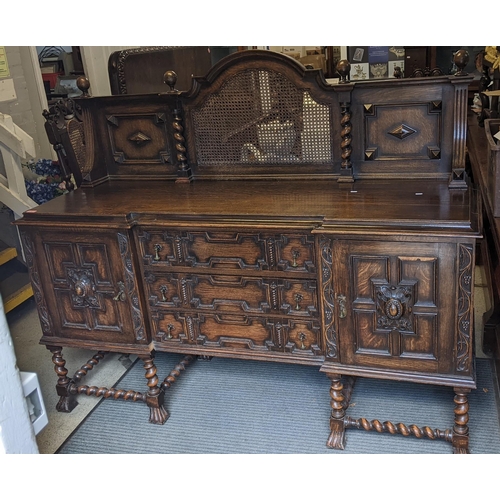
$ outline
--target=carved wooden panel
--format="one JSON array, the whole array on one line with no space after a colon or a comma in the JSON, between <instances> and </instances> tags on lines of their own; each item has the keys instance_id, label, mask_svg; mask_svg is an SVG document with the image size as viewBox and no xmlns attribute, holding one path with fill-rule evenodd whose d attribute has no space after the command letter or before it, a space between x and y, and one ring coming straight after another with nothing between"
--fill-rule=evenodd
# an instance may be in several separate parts
<instances>
[{"instance_id":1,"label":"carved wooden panel","mask_svg":"<svg viewBox=\"0 0 500 500\"><path fill-rule=\"evenodd\" d=\"M157 340L167 341L173 344L191 344L204 345L208 347L235 347L241 349L261 350L265 352L269 350L266 345L266 341L270 339L271 333L264 317L253 317L246 315L224 314L205 314L183 311L171 312L155 310L152 316L154 333Z\"/></svg>"},{"instance_id":2,"label":"carved wooden panel","mask_svg":"<svg viewBox=\"0 0 500 500\"><path fill-rule=\"evenodd\" d=\"M54 323L55 335L66 337L90 339L96 337L113 342L137 342L146 341L146 335L142 313L140 307L134 271L132 267L129 240L126 234L79 233L70 240L61 232L46 232L39 238L36 259L45 273L42 280L45 297L51 308L51 317Z\"/></svg>"},{"instance_id":3,"label":"carved wooden panel","mask_svg":"<svg viewBox=\"0 0 500 500\"><path fill-rule=\"evenodd\" d=\"M123 164L171 163L170 153L167 138L167 117L165 113L153 113L149 114L116 114L107 116L107 125L112 154L116 163Z\"/></svg>"},{"instance_id":4,"label":"carved wooden panel","mask_svg":"<svg viewBox=\"0 0 500 500\"><path fill-rule=\"evenodd\" d=\"M31 234L27 231L20 231L21 238L25 256L28 267L34 298L36 303L42 331L44 335L54 335L53 326L49 312L45 295L43 291L40 274L39 264L44 264L35 257L36 253L34 240Z\"/></svg>"},{"instance_id":5,"label":"carved wooden panel","mask_svg":"<svg viewBox=\"0 0 500 500\"><path fill-rule=\"evenodd\" d=\"M321 267L320 284L320 290L321 298L320 302L323 325L325 349L325 354L327 358L337 360L339 355L338 342L338 338L335 314L333 264L332 239L325 236L321 236L319 242L320 263Z\"/></svg>"},{"instance_id":6,"label":"carved wooden panel","mask_svg":"<svg viewBox=\"0 0 500 500\"><path fill-rule=\"evenodd\" d=\"M145 276L149 304L153 307L172 308L192 308L207 312L263 314L273 313L301 317L317 316L317 299L316 282L312 280L263 278L247 276L210 274L190 275L173 273L161 274L148 271Z\"/></svg>"},{"instance_id":7,"label":"carved wooden panel","mask_svg":"<svg viewBox=\"0 0 500 500\"><path fill-rule=\"evenodd\" d=\"M156 310L152 315L154 332L156 340L172 346L187 345L193 344L215 349L222 348L245 351L249 350L264 353L280 353L284 355L309 356L321 356L320 340L320 327L319 322L312 320L303 320L232 314L211 314L191 313L183 311L171 312Z\"/></svg>"},{"instance_id":8,"label":"carved wooden panel","mask_svg":"<svg viewBox=\"0 0 500 500\"><path fill-rule=\"evenodd\" d=\"M456 368L457 372L470 373L472 368L473 338L472 334L473 330L473 298L472 293L474 284L473 280L474 250L472 245L460 244L458 255L458 277L459 283L457 329L458 333L456 343Z\"/></svg>"},{"instance_id":9,"label":"carved wooden panel","mask_svg":"<svg viewBox=\"0 0 500 500\"><path fill-rule=\"evenodd\" d=\"M316 321L308 321L292 319L288 321L289 327L287 333L287 342L285 346L285 352L299 355L310 354L319 356L323 354L320 343L321 336L320 333L320 324Z\"/></svg>"},{"instance_id":10,"label":"carved wooden panel","mask_svg":"<svg viewBox=\"0 0 500 500\"><path fill-rule=\"evenodd\" d=\"M400 161L404 159L427 160L440 158L441 150L441 111L442 105L441 101L432 101L425 103L410 103L406 105L396 104L387 104L381 105L365 104L364 108L365 116L365 160L393 160Z\"/></svg>"},{"instance_id":11,"label":"carved wooden panel","mask_svg":"<svg viewBox=\"0 0 500 500\"><path fill-rule=\"evenodd\" d=\"M147 229L139 231L139 245L144 265L175 266L186 266L204 269L215 269L287 271L314 274L315 268L314 237L308 234L283 234L231 232L225 231L186 231Z\"/></svg>"},{"instance_id":12,"label":"carved wooden panel","mask_svg":"<svg viewBox=\"0 0 500 500\"><path fill-rule=\"evenodd\" d=\"M222 348L280 353L307 357L321 355L318 314L318 299L315 270L315 237L307 233L252 233L214 229L209 231L145 228L138 231L138 242L143 264L145 289L151 316L153 333L156 339L169 345L194 344L216 349Z\"/></svg>"},{"instance_id":13,"label":"carved wooden panel","mask_svg":"<svg viewBox=\"0 0 500 500\"><path fill-rule=\"evenodd\" d=\"M390 243L363 244L355 242L340 242L333 245L339 261L334 264L340 277L336 297L342 362L399 369L442 371L452 371L450 352L455 343L456 303L457 284L454 275L456 267L456 246L446 244Z\"/></svg>"}]
</instances>

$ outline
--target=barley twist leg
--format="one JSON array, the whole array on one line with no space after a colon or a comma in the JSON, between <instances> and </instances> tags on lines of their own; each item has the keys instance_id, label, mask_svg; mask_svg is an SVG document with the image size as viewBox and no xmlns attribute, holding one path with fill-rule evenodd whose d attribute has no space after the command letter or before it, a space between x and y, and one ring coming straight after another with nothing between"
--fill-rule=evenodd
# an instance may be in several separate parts
<instances>
[{"instance_id":1,"label":"barley twist leg","mask_svg":"<svg viewBox=\"0 0 500 500\"><path fill-rule=\"evenodd\" d=\"M56 411L63 412L69 413L76 407L78 403L70 392L70 387L73 381L67 376L68 372L66 368L66 362L62 355L62 347L56 346L46 346L52 353L52 362L55 364L54 368L58 378L56 388L57 394L61 397L56 405Z\"/></svg>"},{"instance_id":2,"label":"barley twist leg","mask_svg":"<svg viewBox=\"0 0 500 500\"><path fill-rule=\"evenodd\" d=\"M99 362L99 361L103 359L107 353L106 351L100 351L96 354L73 375L73 381L76 383L80 382L81 379L88 374L88 372L94 368Z\"/></svg>"},{"instance_id":3,"label":"barley twist leg","mask_svg":"<svg viewBox=\"0 0 500 500\"><path fill-rule=\"evenodd\" d=\"M167 389L171 387L173 383L177 380L180 375L182 371L185 371L186 367L196 359L195 357L190 355L186 355L174 368L164 380L161 385L161 389Z\"/></svg>"},{"instance_id":4,"label":"barley twist leg","mask_svg":"<svg viewBox=\"0 0 500 500\"><path fill-rule=\"evenodd\" d=\"M330 390L331 402L330 431L331 431L327 441L327 447L344 450L345 446L345 428L344 424L345 412L345 398L340 374L327 374L331 381L331 386Z\"/></svg>"},{"instance_id":5,"label":"barley twist leg","mask_svg":"<svg viewBox=\"0 0 500 500\"><path fill-rule=\"evenodd\" d=\"M454 388L455 394L454 398L455 406L454 412L455 416L452 439L453 453L458 454L469 454L469 429L467 424L469 420L468 412L469 408L468 400L467 396L471 389L461 388Z\"/></svg>"},{"instance_id":6,"label":"barley twist leg","mask_svg":"<svg viewBox=\"0 0 500 500\"><path fill-rule=\"evenodd\" d=\"M157 369L154 363L154 350L149 355L139 355L140 359L144 362L145 374L147 381L148 390L146 394L146 403L150 410L150 415L149 422L156 424L163 424L168 419L169 415L163 405L164 401L164 391L158 384L159 380L157 376Z\"/></svg>"}]
</instances>

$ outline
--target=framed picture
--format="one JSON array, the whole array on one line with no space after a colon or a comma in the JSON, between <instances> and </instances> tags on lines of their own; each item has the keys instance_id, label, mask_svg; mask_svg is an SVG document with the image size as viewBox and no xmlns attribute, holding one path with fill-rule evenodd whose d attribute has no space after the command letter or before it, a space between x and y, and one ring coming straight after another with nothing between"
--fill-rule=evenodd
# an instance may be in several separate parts
<instances>
[{"instance_id":1,"label":"framed picture","mask_svg":"<svg viewBox=\"0 0 500 500\"><path fill-rule=\"evenodd\" d=\"M70 97L75 97L81 95L82 93L78 88L76 83L78 76L58 76L54 91L57 94L66 94Z\"/></svg>"},{"instance_id":2,"label":"framed picture","mask_svg":"<svg viewBox=\"0 0 500 500\"><path fill-rule=\"evenodd\" d=\"M398 66L404 71L405 53L405 48L398 46L351 46L347 48L348 59L351 64L351 71L350 76L351 80L375 79L380 78L392 78L394 74L394 67Z\"/></svg>"}]
</instances>

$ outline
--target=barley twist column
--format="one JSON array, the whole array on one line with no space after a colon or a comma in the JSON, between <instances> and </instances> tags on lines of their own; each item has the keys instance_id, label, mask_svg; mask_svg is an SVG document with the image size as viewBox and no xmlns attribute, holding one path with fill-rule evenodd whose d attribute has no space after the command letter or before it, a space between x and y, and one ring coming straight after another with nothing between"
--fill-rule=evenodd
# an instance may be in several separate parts
<instances>
[{"instance_id":1,"label":"barley twist column","mask_svg":"<svg viewBox=\"0 0 500 500\"><path fill-rule=\"evenodd\" d=\"M469 420L468 412L469 408L468 400L467 396L471 389L461 388L454 388L455 394L454 400L455 404L454 412L455 416L452 439L453 453L458 454L469 454L469 430L467 424Z\"/></svg>"},{"instance_id":2,"label":"barley twist column","mask_svg":"<svg viewBox=\"0 0 500 500\"><path fill-rule=\"evenodd\" d=\"M157 370L154 361L154 350L148 355L139 355L140 359L144 362L145 374L147 381L148 390L146 394L146 403L150 410L150 422L156 424L163 424L168 419L169 415L163 405L164 399L164 393L162 388L158 384L159 380L157 376Z\"/></svg>"},{"instance_id":3,"label":"barley twist column","mask_svg":"<svg viewBox=\"0 0 500 500\"><path fill-rule=\"evenodd\" d=\"M46 346L52 353L52 361L55 365L54 368L58 378L56 388L57 394L61 397L56 405L57 411L69 413L76 407L78 403L72 396L70 392L70 387L73 381L67 376L68 372L66 368L66 362L62 355L62 347L56 346Z\"/></svg>"},{"instance_id":4,"label":"barley twist column","mask_svg":"<svg viewBox=\"0 0 500 500\"><path fill-rule=\"evenodd\" d=\"M331 431L326 444L328 448L343 449L345 448L345 429L344 425L345 409L343 387L340 374L327 374L331 381L331 387L330 391L331 401L331 406L330 427Z\"/></svg>"}]
</instances>

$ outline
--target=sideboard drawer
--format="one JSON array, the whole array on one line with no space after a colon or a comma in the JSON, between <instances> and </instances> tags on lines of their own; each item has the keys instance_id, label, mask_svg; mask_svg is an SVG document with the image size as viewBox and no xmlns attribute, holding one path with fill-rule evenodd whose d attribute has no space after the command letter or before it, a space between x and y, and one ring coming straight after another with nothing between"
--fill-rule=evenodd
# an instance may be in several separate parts
<instances>
[{"instance_id":1,"label":"sideboard drawer","mask_svg":"<svg viewBox=\"0 0 500 500\"><path fill-rule=\"evenodd\" d=\"M164 344L165 348L182 345L186 346L193 345L216 349L235 350L279 353L304 356L321 356L320 339L320 326L317 320L295 319L238 314L209 314L185 311L171 312L157 309L152 313L154 336L155 340Z\"/></svg>"},{"instance_id":2,"label":"sideboard drawer","mask_svg":"<svg viewBox=\"0 0 500 500\"><path fill-rule=\"evenodd\" d=\"M284 271L290 272L315 273L314 237L308 233L290 233L284 234L276 233L249 233L237 231L183 231L171 229L147 228L139 230L138 237L140 251L144 265L167 266L184 266L202 269L216 269Z\"/></svg>"},{"instance_id":3,"label":"sideboard drawer","mask_svg":"<svg viewBox=\"0 0 500 500\"><path fill-rule=\"evenodd\" d=\"M149 303L152 308L188 308L212 313L281 314L300 317L318 316L316 280L266 278L234 275L202 274L196 275L177 273L157 273L147 272L145 278Z\"/></svg>"}]
</instances>

